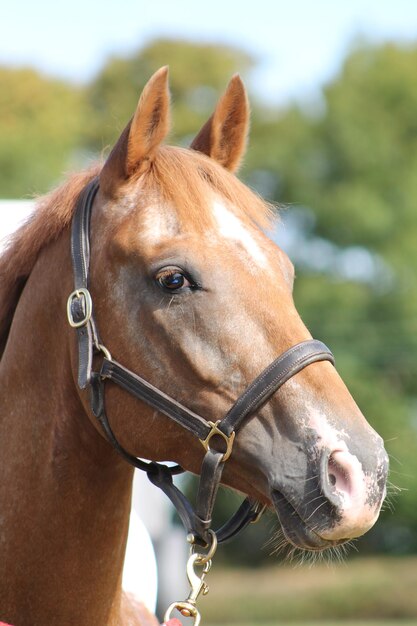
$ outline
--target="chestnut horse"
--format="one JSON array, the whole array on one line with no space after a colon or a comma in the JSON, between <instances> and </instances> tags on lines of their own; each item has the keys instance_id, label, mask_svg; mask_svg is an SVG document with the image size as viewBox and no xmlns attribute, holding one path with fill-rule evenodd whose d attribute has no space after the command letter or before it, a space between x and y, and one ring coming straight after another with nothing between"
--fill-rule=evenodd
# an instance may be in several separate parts
<instances>
[{"instance_id":1,"label":"chestnut horse","mask_svg":"<svg viewBox=\"0 0 417 626\"><path fill-rule=\"evenodd\" d=\"M123 595L121 581L129 517L133 469L109 444L91 410L88 391L77 386L78 356L76 333L69 326L65 312L68 295L73 291L69 226L81 191L96 176L100 182L92 211L90 283L95 317L104 344L119 361L196 413L214 421L220 419L252 380L281 353L311 337L293 305L292 292L294 269L286 255L264 234L272 215L267 205L234 176L245 148L249 114L246 94L239 76L234 76L213 114L188 149L162 146L169 129L169 95L166 67L151 77L143 92L136 111L102 168L97 167L76 176L41 201L32 219L18 231L0 261L0 388L0 619L19 626L45 626L74 624L78 626L131 625L150 623L153 619ZM388 463L382 440L368 424L331 363L326 361L311 363L285 383L240 429L221 481L276 510L285 535L294 545L318 551L364 534L377 519L384 495ZM155 461L169 459L198 474L204 450L192 433L112 383L106 392L107 412L118 441L130 454Z\"/></svg>"}]
</instances>

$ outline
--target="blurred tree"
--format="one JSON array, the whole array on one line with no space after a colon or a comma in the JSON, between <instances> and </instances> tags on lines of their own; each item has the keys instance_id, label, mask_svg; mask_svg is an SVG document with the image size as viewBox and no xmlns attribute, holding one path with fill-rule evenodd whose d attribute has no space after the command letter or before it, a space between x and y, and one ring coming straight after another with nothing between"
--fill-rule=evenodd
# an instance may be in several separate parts
<instances>
[{"instance_id":1,"label":"blurred tree","mask_svg":"<svg viewBox=\"0 0 417 626\"><path fill-rule=\"evenodd\" d=\"M80 145L80 133L83 121L83 99L81 90L64 82L43 77L33 69L8 69L0 66L0 197L16 197L45 191L48 187L62 175L62 170L70 166L70 157Z\"/></svg>"}]
</instances>

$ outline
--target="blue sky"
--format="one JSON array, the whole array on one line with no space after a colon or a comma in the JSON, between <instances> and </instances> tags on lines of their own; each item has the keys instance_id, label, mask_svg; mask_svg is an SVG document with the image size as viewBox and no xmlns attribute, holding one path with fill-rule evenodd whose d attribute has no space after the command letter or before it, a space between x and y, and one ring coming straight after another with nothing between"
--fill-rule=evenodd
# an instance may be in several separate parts
<instances>
[{"instance_id":1,"label":"blue sky","mask_svg":"<svg viewBox=\"0 0 417 626\"><path fill-rule=\"evenodd\" d=\"M79 81L87 80L98 70L110 54L127 54L159 36L184 37L198 41L220 41L244 47L258 58L259 66L252 76L244 77L262 96L272 102L284 103L291 99L317 95L320 86L336 73L346 52L358 36L375 41L391 39L403 42L417 41L417 1L413 0L286 0L261 0L243 1L212 0L204 3L193 0L117 0L73 0L67 3L56 0L12 0L2 7L0 22L0 64L31 64L47 73Z\"/></svg>"}]
</instances>

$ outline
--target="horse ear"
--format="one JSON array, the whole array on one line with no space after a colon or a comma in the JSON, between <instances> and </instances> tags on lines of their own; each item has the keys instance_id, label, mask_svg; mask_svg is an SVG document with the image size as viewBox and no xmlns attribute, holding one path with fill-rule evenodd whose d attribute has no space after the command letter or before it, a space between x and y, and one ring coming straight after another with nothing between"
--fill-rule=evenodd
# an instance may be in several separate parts
<instances>
[{"instance_id":1,"label":"horse ear","mask_svg":"<svg viewBox=\"0 0 417 626\"><path fill-rule=\"evenodd\" d=\"M112 150L100 174L100 184L106 194L111 196L121 184L135 174L140 174L147 169L156 151L170 130L170 97L168 83L168 66L159 69L150 79L146 85L140 97L135 114L122 133Z\"/></svg>"},{"instance_id":2,"label":"horse ear","mask_svg":"<svg viewBox=\"0 0 417 626\"><path fill-rule=\"evenodd\" d=\"M239 75L237 74L232 77L224 94L218 103L214 113L202 128L192 143L191 148L207 155L219 162L225 168L233 172L237 170L246 148L246 143L249 126L249 117L250 113L249 104L245 87Z\"/></svg>"}]
</instances>

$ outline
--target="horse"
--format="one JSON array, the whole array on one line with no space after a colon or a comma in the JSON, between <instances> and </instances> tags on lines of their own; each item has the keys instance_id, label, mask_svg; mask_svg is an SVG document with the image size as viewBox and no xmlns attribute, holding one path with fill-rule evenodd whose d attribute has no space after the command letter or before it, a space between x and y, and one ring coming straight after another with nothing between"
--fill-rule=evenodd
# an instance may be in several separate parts
<instances>
[{"instance_id":1,"label":"horse","mask_svg":"<svg viewBox=\"0 0 417 626\"><path fill-rule=\"evenodd\" d=\"M189 148L164 145L170 126L170 102L167 67L159 69L146 84L134 114L104 163L70 177L64 184L40 200L32 218L18 230L0 259L0 468L0 618L17 626L155 624L154 619L122 591L121 581L131 499L133 464L151 460L150 476L176 500L175 489L155 462L170 460L192 473L221 477L222 483L248 496L252 515L254 501L275 510L287 541L309 551L322 551L364 534L376 521L384 498L388 463L382 439L368 424L336 371L329 349L313 340L295 308L292 295L294 268L286 254L266 235L272 219L271 207L234 176L245 151L249 120L248 98L240 76L234 75L214 111ZM204 499L214 500L216 488L206 481L199 490L203 509L211 509ZM85 234L85 216L71 234L80 205L90 214L90 231ZM74 292L74 272L83 279ZM201 535L208 530L202 511ZM181 509L184 520L189 513L185 504Z\"/></svg>"}]
</instances>

